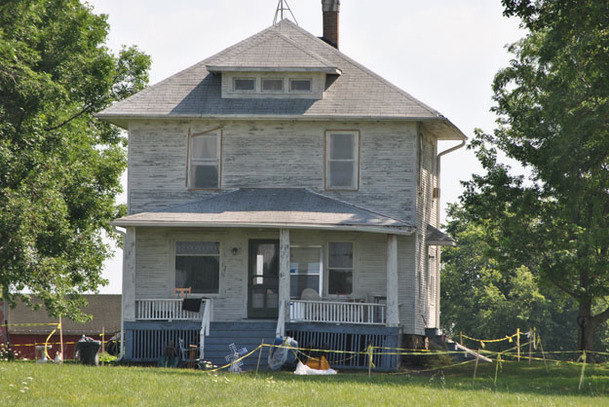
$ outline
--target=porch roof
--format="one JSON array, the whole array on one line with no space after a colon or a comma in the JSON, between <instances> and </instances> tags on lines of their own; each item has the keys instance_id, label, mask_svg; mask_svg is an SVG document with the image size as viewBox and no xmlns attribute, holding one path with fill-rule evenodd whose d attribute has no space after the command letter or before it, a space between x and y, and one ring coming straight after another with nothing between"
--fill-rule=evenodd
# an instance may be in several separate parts
<instances>
[{"instance_id":1,"label":"porch roof","mask_svg":"<svg viewBox=\"0 0 609 407\"><path fill-rule=\"evenodd\" d=\"M428 224L427 227L427 232L426 243L427 245L448 246L456 246L454 239L440 230Z\"/></svg>"},{"instance_id":2,"label":"porch roof","mask_svg":"<svg viewBox=\"0 0 609 407\"><path fill-rule=\"evenodd\" d=\"M115 220L114 225L124 227L233 227L307 229L324 229L405 235L411 235L416 228L407 222L397 219L325 196L303 188L262 188L258 189L243 189L222 193L212 197L188 202L153 211L135 214Z\"/></svg>"}]
</instances>

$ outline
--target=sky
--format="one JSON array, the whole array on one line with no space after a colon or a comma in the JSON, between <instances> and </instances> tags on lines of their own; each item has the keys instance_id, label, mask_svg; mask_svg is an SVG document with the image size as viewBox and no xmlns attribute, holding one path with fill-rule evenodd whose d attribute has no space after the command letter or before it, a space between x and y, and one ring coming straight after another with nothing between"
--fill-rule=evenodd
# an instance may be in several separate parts
<instances>
[{"instance_id":1,"label":"sky","mask_svg":"<svg viewBox=\"0 0 609 407\"><path fill-rule=\"evenodd\" d=\"M492 106L492 80L497 71L508 65L511 56L505 47L524 36L517 19L503 18L501 0L374 0L341 0L338 44L341 51L445 116L470 139L476 127L488 132L493 131L495 118L489 110ZM123 45L136 46L151 57L150 84L154 84L272 25L279 0L88 0L95 14L107 14L110 28L107 46L116 53ZM482 172L473 154L464 148L443 157L441 179L442 203L455 202L461 191L460 181L470 180L472 173ZM321 0L287 0L298 25L318 37L322 34ZM117 248L114 258L105 263L104 276L111 283L100 289L100 293L121 293L122 253ZM456 142L443 142L438 151L451 147Z\"/></svg>"}]
</instances>

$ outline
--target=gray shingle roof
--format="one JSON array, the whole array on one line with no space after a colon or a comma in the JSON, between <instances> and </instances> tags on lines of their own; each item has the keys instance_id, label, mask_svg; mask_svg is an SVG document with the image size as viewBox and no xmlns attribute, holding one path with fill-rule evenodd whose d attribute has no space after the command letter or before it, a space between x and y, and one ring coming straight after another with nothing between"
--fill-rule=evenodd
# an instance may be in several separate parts
<instances>
[{"instance_id":1,"label":"gray shingle roof","mask_svg":"<svg viewBox=\"0 0 609 407\"><path fill-rule=\"evenodd\" d=\"M213 197L172 206L152 212L147 212L131 215L117 220L113 223L118 226L221 227L238 227L316 229L348 230L379 233L390 233L408 235L414 232L415 227L403 221L300 188L262 188L258 189L241 189L220 194Z\"/></svg>"},{"instance_id":2,"label":"gray shingle roof","mask_svg":"<svg viewBox=\"0 0 609 407\"><path fill-rule=\"evenodd\" d=\"M444 233L440 230L428 224L426 230L427 234L426 239L426 244L430 245L447 246L455 246L455 241L448 235Z\"/></svg>"},{"instance_id":3,"label":"gray shingle roof","mask_svg":"<svg viewBox=\"0 0 609 407\"><path fill-rule=\"evenodd\" d=\"M228 119L232 118L315 119L357 118L436 121L442 126L434 131L443 138L463 139L462 133L439 113L356 62L323 41L288 20L283 21L229 48L178 73L99 113L98 117L123 125L130 118L207 118ZM214 67L230 69L247 67L260 68L309 68L319 70L339 69L341 75L329 83L322 100L303 99L241 98L221 98L221 76L210 72Z\"/></svg>"}]
</instances>

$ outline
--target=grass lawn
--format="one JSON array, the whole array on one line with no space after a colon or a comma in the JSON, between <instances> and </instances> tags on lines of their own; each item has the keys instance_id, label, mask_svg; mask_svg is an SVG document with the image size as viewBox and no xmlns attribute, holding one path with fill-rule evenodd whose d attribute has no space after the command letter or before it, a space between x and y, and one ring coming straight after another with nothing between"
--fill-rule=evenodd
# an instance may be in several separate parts
<instances>
[{"instance_id":1,"label":"grass lawn","mask_svg":"<svg viewBox=\"0 0 609 407\"><path fill-rule=\"evenodd\" d=\"M546 373L542 364L529 367L527 363L504 362L495 385L495 364L480 364L477 374L476 382L472 384L473 364L448 368L437 372L388 374L374 373L370 379L365 372L340 372L335 376L296 376L288 372L264 372L256 376L254 372L237 375L223 372L214 374L193 370L120 366L91 367L67 363L60 365L25 362L0 362L0 406L189 406L193 405L238 406L397 406L405 405L438 406L596 406L609 405L609 365L587 366L583 390L578 390L581 365L560 364L550 366L550 374Z\"/></svg>"}]
</instances>

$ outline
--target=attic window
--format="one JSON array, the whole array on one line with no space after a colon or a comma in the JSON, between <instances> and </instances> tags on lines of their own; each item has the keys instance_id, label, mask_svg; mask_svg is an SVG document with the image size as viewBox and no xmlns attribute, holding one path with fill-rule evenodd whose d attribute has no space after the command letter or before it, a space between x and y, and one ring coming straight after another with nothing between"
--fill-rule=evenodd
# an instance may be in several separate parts
<instances>
[{"instance_id":1,"label":"attic window","mask_svg":"<svg viewBox=\"0 0 609 407\"><path fill-rule=\"evenodd\" d=\"M251 78L235 78L234 81L234 89L235 91L246 92L251 92L255 91L255 79Z\"/></svg>"},{"instance_id":2,"label":"attic window","mask_svg":"<svg viewBox=\"0 0 609 407\"><path fill-rule=\"evenodd\" d=\"M262 82L262 91L265 92L283 92L284 88L283 81L283 79L263 79Z\"/></svg>"},{"instance_id":3,"label":"attic window","mask_svg":"<svg viewBox=\"0 0 609 407\"><path fill-rule=\"evenodd\" d=\"M311 92L312 87L311 83L311 79L291 79L290 82L290 91L293 92L298 93Z\"/></svg>"}]
</instances>

